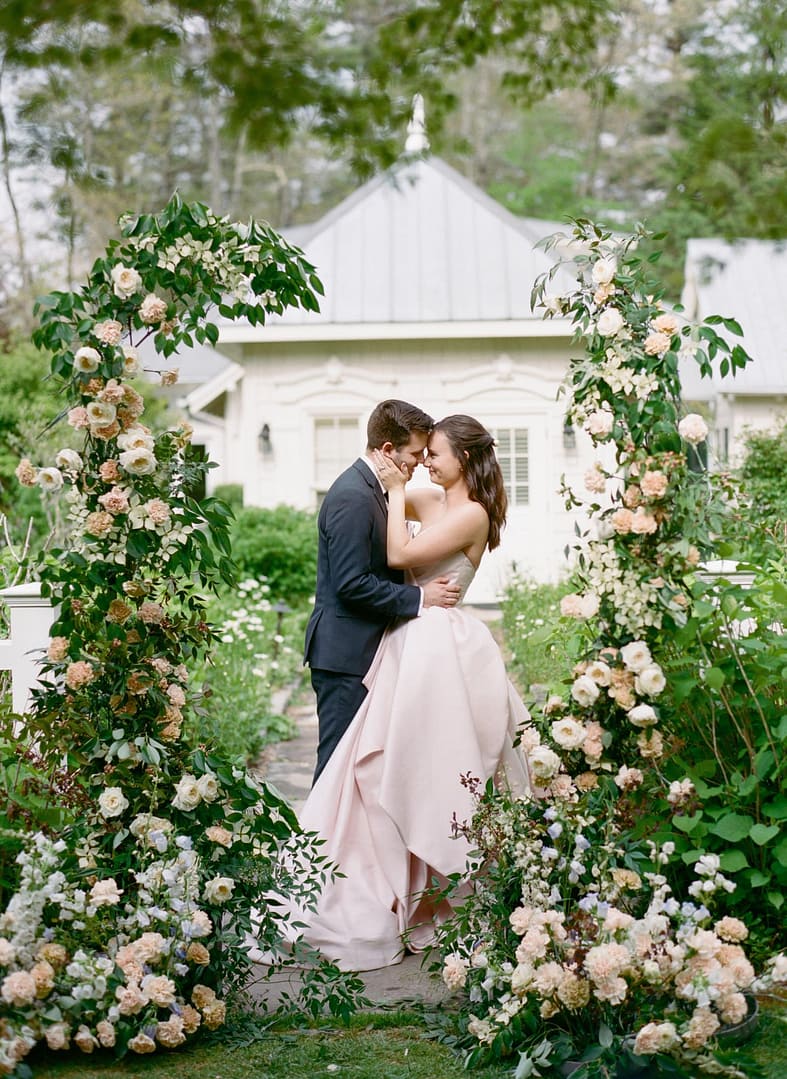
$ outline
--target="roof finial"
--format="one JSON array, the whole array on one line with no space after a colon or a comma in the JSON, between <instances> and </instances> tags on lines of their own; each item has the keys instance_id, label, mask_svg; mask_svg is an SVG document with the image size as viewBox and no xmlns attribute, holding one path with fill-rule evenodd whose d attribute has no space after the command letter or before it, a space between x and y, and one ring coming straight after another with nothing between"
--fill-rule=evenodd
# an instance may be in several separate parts
<instances>
[{"instance_id":1,"label":"roof finial","mask_svg":"<svg viewBox=\"0 0 787 1079\"><path fill-rule=\"evenodd\" d=\"M426 134L424 100L421 94L417 93L413 98L412 116L407 126L407 136L405 147L406 153L423 153L429 149L429 141Z\"/></svg>"}]
</instances>

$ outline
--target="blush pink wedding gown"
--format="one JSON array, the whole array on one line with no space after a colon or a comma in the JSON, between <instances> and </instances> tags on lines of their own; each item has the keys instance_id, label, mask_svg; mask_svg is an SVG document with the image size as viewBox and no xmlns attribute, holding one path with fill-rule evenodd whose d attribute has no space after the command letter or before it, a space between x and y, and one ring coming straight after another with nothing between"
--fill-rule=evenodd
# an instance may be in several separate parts
<instances>
[{"instance_id":1,"label":"blush pink wedding gown","mask_svg":"<svg viewBox=\"0 0 787 1079\"><path fill-rule=\"evenodd\" d=\"M530 715L508 679L501 654L486 625L460 608L433 608L386 631L365 680L369 692L308 797L300 817L303 829L318 832L326 842L321 851L346 874L326 886L316 912L306 916L305 939L344 970L367 970L394 964L404 957L403 933L411 950L428 945L436 921L448 912L418 898L435 876L442 881L453 873L464 874L469 847L465 839L452 837L452 817L461 821L473 816L474 800L459 778L467 772L485 782L491 776L519 791L530 789L523 759L512 743L516 730ZM417 584L445 574L455 575L463 597L476 571L462 552L411 574Z\"/></svg>"}]
</instances>

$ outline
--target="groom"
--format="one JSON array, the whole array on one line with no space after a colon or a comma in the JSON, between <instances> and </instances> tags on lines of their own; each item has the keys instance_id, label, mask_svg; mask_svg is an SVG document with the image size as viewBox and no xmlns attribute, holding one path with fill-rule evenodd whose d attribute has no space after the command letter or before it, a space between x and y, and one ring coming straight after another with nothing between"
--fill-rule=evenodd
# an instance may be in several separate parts
<instances>
[{"instance_id":1,"label":"groom","mask_svg":"<svg viewBox=\"0 0 787 1079\"><path fill-rule=\"evenodd\" d=\"M386 556L387 500L370 455L377 448L409 476L422 460L433 419L417 407L399 400L385 400L376 406L368 420L366 453L337 478L326 495L319 514L318 566L315 606L306 630L304 662L310 666L312 686L316 694L320 729L315 782L366 695L363 681L387 625L395 619L417 617L423 608L431 606L453 607L458 601L460 590L445 577L437 578L422 588L404 582L403 572L388 568Z\"/></svg>"}]
</instances>

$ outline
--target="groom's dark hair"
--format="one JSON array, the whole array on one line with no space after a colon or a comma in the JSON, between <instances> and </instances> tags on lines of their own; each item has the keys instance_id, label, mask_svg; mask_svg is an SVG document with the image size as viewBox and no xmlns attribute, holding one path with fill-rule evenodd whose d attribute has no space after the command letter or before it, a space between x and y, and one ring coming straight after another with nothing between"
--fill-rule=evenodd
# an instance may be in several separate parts
<instances>
[{"instance_id":1,"label":"groom's dark hair","mask_svg":"<svg viewBox=\"0 0 787 1079\"><path fill-rule=\"evenodd\" d=\"M367 425L367 449L378 449L386 442L390 442L397 450L408 443L412 432L419 432L429 435L435 420L418 407L400 400L388 399L378 404L372 412Z\"/></svg>"}]
</instances>

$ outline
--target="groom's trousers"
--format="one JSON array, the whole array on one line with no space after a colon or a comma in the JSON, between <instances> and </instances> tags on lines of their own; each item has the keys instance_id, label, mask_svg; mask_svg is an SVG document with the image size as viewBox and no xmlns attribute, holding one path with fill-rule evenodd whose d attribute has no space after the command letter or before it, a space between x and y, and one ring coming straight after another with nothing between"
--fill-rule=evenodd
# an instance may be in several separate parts
<instances>
[{"instance_id":1,"label":"groom's trousers","mask_svg":"<svg viewBox=\"0 0 787 1079\"><path fill-rule=\"evenodd\" d=\"M319 738L316 767L313 779L315 783L367 694L367 690L363 682L363 676L311 668L311 683L317 698L317 708L319 728Z\"/></svg>"}]
</instances>

